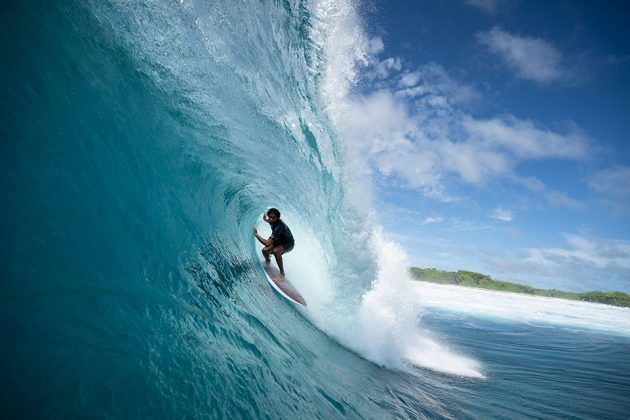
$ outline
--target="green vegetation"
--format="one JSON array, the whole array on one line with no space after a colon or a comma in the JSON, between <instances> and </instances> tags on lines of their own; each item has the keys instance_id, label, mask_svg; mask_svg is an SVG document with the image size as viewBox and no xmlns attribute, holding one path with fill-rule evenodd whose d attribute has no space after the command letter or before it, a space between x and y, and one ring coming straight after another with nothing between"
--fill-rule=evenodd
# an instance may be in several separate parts
<instances>
[{"instance_id":1,"label":"green vegetation","mask_svg":"<svg viewBox=\"0 0 630 420\"><path fill-rule=\"evenodd\" d=\"M425 281L442 284L448 284L519 293L523 293L531 295L552 297L575 300L599 303L624 307L630 307L630 295L618 291L612 292L593 291L581 293L567 292L553 289L549 290L543 289L538 289L527 285L494 280L489 276L474 272L466 271L448 272L439 270L432 268L422 269L424 268L411 267L410 272L413 278L417 280Z\"/></svg>"}]
</instances>

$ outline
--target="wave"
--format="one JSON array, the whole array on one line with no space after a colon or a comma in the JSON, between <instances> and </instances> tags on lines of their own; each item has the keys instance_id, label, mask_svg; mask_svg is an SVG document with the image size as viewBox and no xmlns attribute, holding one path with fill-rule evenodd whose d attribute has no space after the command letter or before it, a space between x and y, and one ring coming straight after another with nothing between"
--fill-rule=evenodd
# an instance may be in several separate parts
<instances>
[{"instance_id":1,"label":"wave","mask_svg":"<svg viewBox=\"0 0 630 420\"><path fill-rule=\"evenodd\" d=\"M405 298L406 260L404 249L385 241L372 213L369 182L360 156L354 156L337 129L359 70L358 65L366 60L368 40L352 2L340 1L295 2L272 8L262 3L246 4L190 2L168 3L98 2L90 3L95 15L131 57L138 70L149 77L154 86L168 96L176 111L195 128L195 134L186 145L191 154L217 170L214 176L226 206L217 210L219 227L235 231L222 233L235 239L240 259L254 258L249 228L267 206L279 207L298 239L296 249L286 260L287 273L309 302L309 319L319 328L361 356L385 366L401 369L414 365L460 375L483 377L478 362L456 355L417 328L418 304Z\"/></svg>"},{"instance_id":2,"label":"wave","mask_svg":"<svg viewBox=\"0 0 630 420\"><path fill-rule=\"evenodd\" d=\"M192 416L208 407L222 407L227 398L235 404L225 411L245 417L261 417L260 407L287 417L299 411L317 417L331 416L331 411L308 403L321 383L340 382L357 369L367 372L356 380L370 382L364 360L417 375L425 368L457 375L483 378L481 364L449 349L418 324L419 303L406 294L406 253L397 245L385 240L374 214L366 166L337 127L366 54L367 38L354 3L342 1L225 2L93 0L85 2L11 4L3 13L2 37L16 42L1 44L10 65L4 69L3 138L8 139L0 175L7 196L2 205L2 302L5 315L1 325L11 346L5 353L3 370L14 385L6 400L27 401L39 396L30 413L84 413L86 403L75 395L106 395L108 413L115 417L138 416L137 397L151 401L150 412L162 412L167 401L188 401L177 413ZM286 272L310 304L305 317L294 311L267 288L251 229L269 206L278 207L296 237L296 247L285 261ZM301 408L285 407L274 397L296 382L293 392ZM39 380L42 371L54 379L63 397L52 399L50 389ZM445 412L435 397L422 396L434 414ZM352 361L353 367L345 367L334 357ZM327 374L332 368L344 371L335 376ZM239 389L239 402L230 396Z\"/></svg>"},{"instance_id":3,"label":"wave","mask_svg":"<svg viewBox=\"0 0 630 420\"><path fill-rule=\"evenodd\" d=\"M422 301L427 308L444 310L472 315L478 317L498 319L514 322L524 323L545 324L573 328L587 329L623 335L630 335L630 309L600 304L547 297L522 295L514 293L484 290L446 285L431 284L424 282L413 282L409 286Z\"/></svg>"}]
</instances>

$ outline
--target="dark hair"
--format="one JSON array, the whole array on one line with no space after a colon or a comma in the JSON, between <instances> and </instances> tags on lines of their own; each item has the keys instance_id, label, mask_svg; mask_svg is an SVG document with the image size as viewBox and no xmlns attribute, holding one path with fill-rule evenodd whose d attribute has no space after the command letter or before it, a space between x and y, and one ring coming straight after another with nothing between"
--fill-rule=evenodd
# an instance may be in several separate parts
<instances>
[{"instance_id":1,"label":"dark hair","mask_svg":"<svg viewBox=\"0 0 630 420\"><path fill-rule=\"evenodd\" d=\"M267 211L267 215L275 214L278 219L280 219L281 215L279 210L275 208L271 208Z\"/></svg>"}]
</instances>

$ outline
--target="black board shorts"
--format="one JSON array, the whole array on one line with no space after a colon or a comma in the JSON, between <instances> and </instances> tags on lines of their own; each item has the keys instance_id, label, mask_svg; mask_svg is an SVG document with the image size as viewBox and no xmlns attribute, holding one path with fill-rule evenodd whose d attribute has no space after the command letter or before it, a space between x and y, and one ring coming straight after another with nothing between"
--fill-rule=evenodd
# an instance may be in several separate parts
<instances>
[{"instance_id":1,"label":"black board shorts","mask_svg":"<svg viewBox=\"0 0 630 420\"><path fill-rule=\"evenodd\" d=\"M282 254L284 254L288 253L293 250L295 244L293 241L292 243L288 243L282 244L280 245L283 246L283 250L284 249Z\"/></svg>"}]
</instances>

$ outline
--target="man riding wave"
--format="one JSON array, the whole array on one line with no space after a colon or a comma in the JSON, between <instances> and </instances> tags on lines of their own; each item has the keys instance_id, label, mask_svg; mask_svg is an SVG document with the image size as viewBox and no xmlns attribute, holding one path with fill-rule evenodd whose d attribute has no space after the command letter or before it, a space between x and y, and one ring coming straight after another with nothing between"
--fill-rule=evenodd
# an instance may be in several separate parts
<instances>
[{"instance_id":1,"label":"man riding wave","mask_svg":"<svg viewBox=\"0 0 630 420\"><path fill-rule=\"evenodd\" d=\"M282 255L289 252L294 248L295 242L292 234L289 228L280 218L281 215L279 210L275 208L270 208L263 216L263 220L267 222L271 225L272 231L271 236L267 239L262 238L258 233L256 227L253 228L253 232L258 241L264 246L262 252L266 263L270 265L270 254L273 254L277 263L280 272L279 281L284 280L285 275L283 265Z\"/></svg>"}]
</instances>

